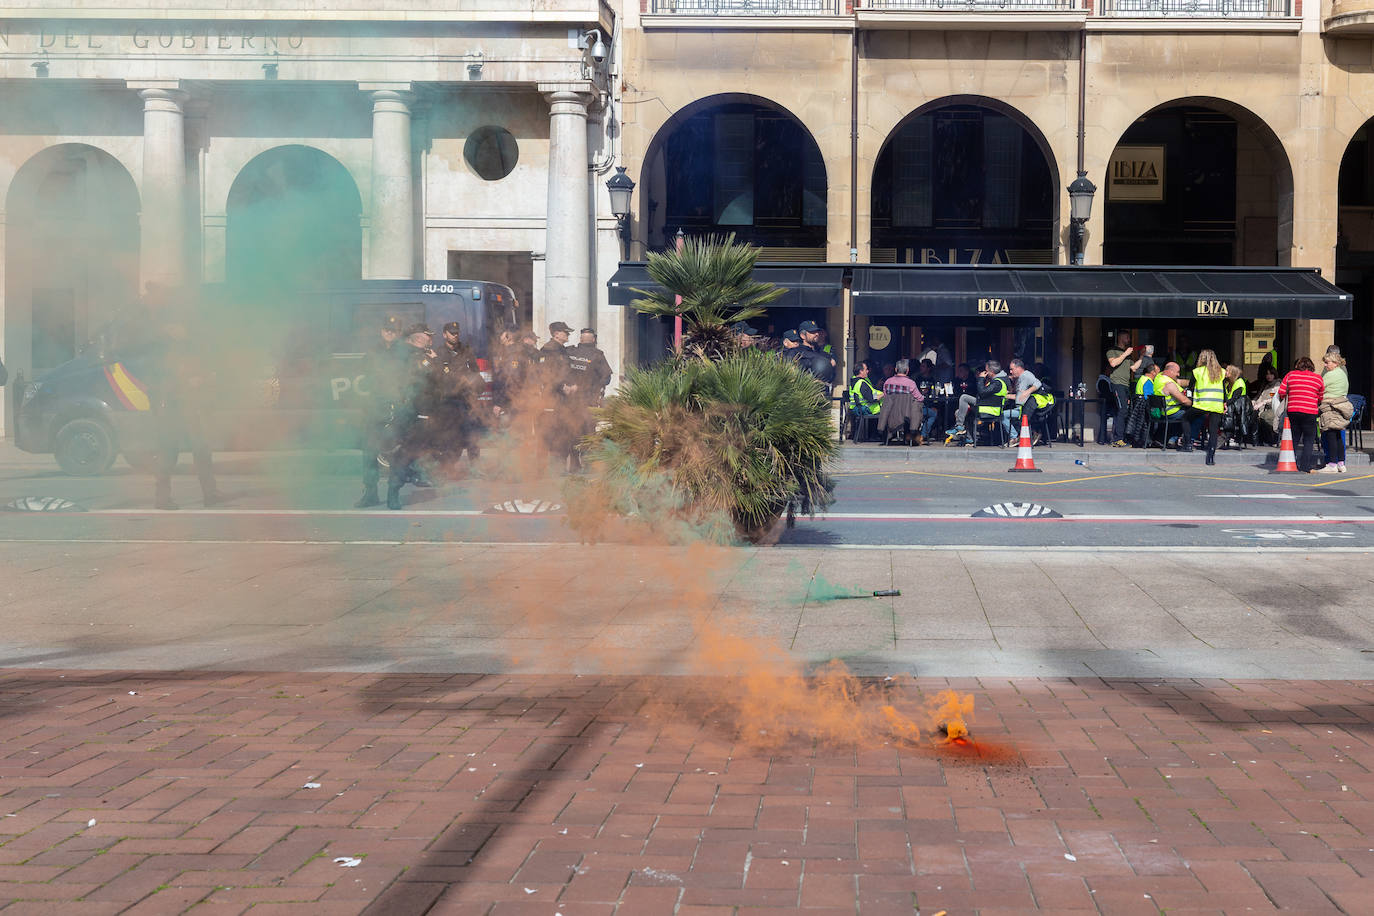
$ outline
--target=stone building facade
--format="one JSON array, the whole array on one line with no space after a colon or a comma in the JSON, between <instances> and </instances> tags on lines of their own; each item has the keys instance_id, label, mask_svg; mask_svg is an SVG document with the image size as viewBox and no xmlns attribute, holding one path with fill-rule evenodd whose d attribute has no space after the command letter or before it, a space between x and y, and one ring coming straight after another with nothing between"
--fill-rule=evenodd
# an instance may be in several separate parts
<instances>
[{"instance_id":1,"label":"stone building facade","mask_svg":"<svg viewBox=\"0 0 1374 916\"><path fill-rule=\"evenodd\" d=\"M94 330L152 283L175 287L254 281L341 285L360 279L473 278L507 283L517 292L526 322L601 326L603 345L618 362L620 322L598 312L620 252L603 185L618 152L609 53L596 56L596 41L613 48L616 13L601 0L483 0L457 8L434 0L389 0L328 10L300 0L265 0L229 5L192 0L174 6L137 2L93 8L21 1L0 7L0 248L4 249L0 344L7 366L30 377L71 357Z\"/></svg>"},{"instance_id":2,"label":"stone building facade","mask_svg":"<svg viewBox=\"0 0 1374 916\"><path fill-rule=\"evenodd\" d=\"M639 359L635 318L606 293L617 267L685 232L731 231L765 248L765 260L811 263L1068 263L1071 237L1067 186L1081 169L1098 188L1086 227L1084 262L1310 266L1356 294L1351 321L1280 319L1272 332L1285 362L1338 341L1358 355L1374 349L1374 62L1374 4L1369 0L669 0L637 0L617 9L600 0L480 0L457 8L431 0L389 0L325 11L300 0L184 1L171 9L139 1L101 9L18 0L0 8L0 245L4 249L0 344L7 365L30 376L68 357L92 329L149 283L214 284L306 268L315 283L340 278L477 278L509 283L537 329L554 320L596 327L615 367ZM856 355L895 356L938 334L966 358L1017 351L1033 339L1037 358L1096 376L1103 340L1120 322L1058 318L1034 324L883 321L840 304L809 314L856 343ZM1186 349L1189 334L1242 362L1252 341L1239 321L1196 329L1158 322L1130 328L1160 346ZM604 185L617 164L637 182L624 243ZM1374 388L1370 366L1355 365L1353 390ZM780 331L804 313L770 315ZM292 232L305 249L276 244Z\"/></svg>"},{"instance_id":3,"label":"stone building facade","mask_svg":"<svg viewBox=\"0 0 1374 916\"><path fill-rule=\"evenodd\" d=\"M1081 168L1098 189L1086 228L1085 263L1307 266L1356 293L1353 320L1279 320L1274 332L1284 362L1340 341L1363 363L1374 342L1369 267L1374 264L1374 191L1364 127L1374 112L1374 26L1368 0L1332 4L1329 0L1013 0L1009 2L914 0L646 0L625 12L625 164L640 183L635 216L636 251L663 245L672 234L673 187L661 177L679 167L660 153L685 122L716 109L717 165L732 155L720 143L723 120L742 105L797 121L815 143L826 180L824 233L779 241L757 220L689 221L693 228L753 234L769 259L867 263L1004 260L1069 263L1069 184ZM1180 325L1087 319L1079 326L1086 343L1081 371L1092 384L1107 334L1128 328L1166 350L1200 341L1240 363L1252 344L1239 321L1222 333ZM941 170L959 169L959 155L940 166L942 145L977 141L969 158L981 176L982 203L939 202ZM1159 180L1155 200L1131 201L1126 182L1109 180L1109 169L1163 169L1165 165L1188 171ZM1073 360L1071 320L1052 319L1034 333L1049 337L1044 361L1064 368ZM868 354L870 319L834 307L826 317L835 339L853 330L859 358ZM877 356L913 355L922 329L887 325L906 350L893 346ZM987 352L987 336L959 327L960 359ZM1023 188L997 192L995 171L1011 168ZM1351 390L1368 390L1374 380L1368 365L1355 365ZM911 178L924 159L935 159L934 177ZM896 231L900 220L920 228Z\"/></svg>"}]
</instances>

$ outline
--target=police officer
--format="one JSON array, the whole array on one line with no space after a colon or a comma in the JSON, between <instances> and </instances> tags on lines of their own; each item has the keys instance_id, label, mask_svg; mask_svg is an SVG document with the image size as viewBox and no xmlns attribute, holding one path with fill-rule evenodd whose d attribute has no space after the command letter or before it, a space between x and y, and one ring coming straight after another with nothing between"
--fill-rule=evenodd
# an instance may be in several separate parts
<instances>
[{"instance_id":1,"label":"police officer","mask_svg":"<svg viewBox=\"0 0 1374 916\"><path fill-rule=\"evenodd\" d=\"M173 511L179 507L171 498L171 478L184 444L192 452L195 470L199 479L204 507L212 507L224 500L216 487L211 450L202 425L211 373L202 358L190 350L190 338L184 325L174 324L167 328L165 344L152 392L151 405L154 416L158 448L158 459L155 471L155 508Z\"/></svg>"},{"instance_id":2,"label":"police officer","mask_svg":"<svg viewBox=\"0 0 1374 916\"><path fill-rule=\"evenodd\" d=\"M566 348L572 329L565 322L557 321L549 325L550 339L536 352L532 369L532 382L539 392L539 414L536 421L539 440L548 451L568 460L575 435L575 419L568 414L569 399L577 393L576 380L571 378Z\"/></svg>"},{"instance_id":3,"label":"police officer","mask_svg":"<svg viewBox=\"0 0 1374 916\"><path fill-rule=\"evenodd\" d=\"M825 349L825 344L822 338L824 333L819 327L816 322L807 320L801 323L797 329L803 346L824 359L829 365L828 372L823 372L820 367L820 361L812 359L813 369L807 369L810 373L828 384L833 383L836 376L837 362L834 356Z\"/></svg>"},{"instance_id":4,"label":"police officer","mask_svg":"<svg viewBox=\"0 0 1374 916\"><path fill-rule=\"evenodd\" d=\"M416 461L431 442L429 422L436 411L441 396L439 382L440 358L432 347L433 334L426 324L420 323L407 328L405 335L409 350L405 357L405 369L393 409L392 427L396 445L390 457L390 471L388 483L387 509L401 510L400 490L411 479Z\"/></svg>"},{"instance_id":5,"label":"police officer","mask_svg":"<svg viewBox=\"0 0 1374 916\"><path fill-rule=\"evenodd\" d=\"M836 368L834 359L814 348L809 341L817 340L817 326L814 322L808 321L802 323L796 331L789 331L784 336L784 355L795 360L803 371L828 385L834 382ZM796 345L788 346L795 339Z\"/></svg>"},{"instance_id":6,"label":"police officer","mask_svg":"<svg viewBox=\"0 0 1374 916\"><path fill-rule=\"evenodd\" d=\"M399 356L403 355L396 343L401 336L402 326L401 319L393 314L384 319L380 329L380 342L368 353L367 372L371 393L364 408L363 453L363 493L354 508L369 508L380 504L378 489L380 470L378 459L383 450L396 395Z\"/></svg>"},{"instance_id":7,"label":"police officer","mask_svg":"<svg viewBox=\"0 0 1374 916\"><path fill-rule=\"evenodd\" d=\"M483 425L476 409L479 398L485 387L475 353L461 339L459 322L452 321L445 324L442 329L444 344L440 351L441 363L438 370L442 392L438 432L442 439L441 447L456 459L465 448L470 458L476 461L480 456L479 438Z\"/></svg>"},{"instance_id":8,"label":"police officer","mask_svg":"<svg viewBox=\"0 0 1374 916\"><path fill-rule=\"evenodd\" d=\"M579 342L576 346L566 349L565 353L568 364L570 383L576 386L576 399L588 405L594 406L601 403L605 388L611 380L612 372L604 352L597 347L597 332L589 327L580 330Z\"/></svg>"}]
</instances>

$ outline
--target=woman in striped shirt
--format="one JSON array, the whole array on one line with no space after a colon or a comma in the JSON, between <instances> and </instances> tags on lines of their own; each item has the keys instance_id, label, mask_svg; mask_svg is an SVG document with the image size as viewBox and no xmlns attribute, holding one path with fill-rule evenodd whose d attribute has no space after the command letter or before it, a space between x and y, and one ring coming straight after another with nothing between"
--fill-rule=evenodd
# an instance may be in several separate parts
<instances>
[{"instance_id":1,"label":"woman in striped shirt","mask_svg":"<svg viewBox=\"0 0 1374 916\"><path fill-rule=\"evenodd\" d=\"M1285 399L1287 415L1290 421L1297 454L1296 459L1299 471L1310 474L1314 467L1314 449L1317 432L1317 416L1325 388L1322 377L1315 372L1312 360L1307 357L1301 357L1295 362L1294 369L1286 375L1280 384L1278 392L1280 398Z\"/></svg>"}]
</instances>

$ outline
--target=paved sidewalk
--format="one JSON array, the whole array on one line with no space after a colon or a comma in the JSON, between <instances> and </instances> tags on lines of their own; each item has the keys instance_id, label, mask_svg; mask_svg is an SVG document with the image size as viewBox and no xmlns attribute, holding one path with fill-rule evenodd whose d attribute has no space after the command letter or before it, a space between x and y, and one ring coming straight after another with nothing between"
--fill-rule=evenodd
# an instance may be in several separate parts
<instances>
[{"instance_id":1,"label":"paved sidewalk","mask_svg":"<svg viewBox=\"0 0 1374 916\"><path fill-rule=\"evenodd\" d=\"M741 708L721 699L745 692L738 682L654 678L8 671L0 676L0 897L7 914L197 913L556 914L936 914L1234 912L1369 913L1374 873L1374 683L931 679L889 688L880 699L904 710L946 686L973 696L972 744L941 746L929 732L918 739L820 740L805 732L760 749L755 719L741 736ZM782 715L805 723L810 692Z\"/></svg>"},{"instance_id":2,"label":"paved sidewalk","mask_svg":"<svg viewBox=\"0 0 1374 916\"><path fill-rule=\"evenodd\" d=\"M741 636L810 664L840 657L860 674L947 676L1367 677L1374 671L1374 573L1362 555L1331 548L1309 552L1174 553L790 548L719 549L651 548L620 545L201 543L0 543L0 600L5 606L0 665L23 667L499 673L650 674L703 673L696 660L712 632ZM837 598L894 587L903 593L897 598Z\"/></svg>"}]
</instances>

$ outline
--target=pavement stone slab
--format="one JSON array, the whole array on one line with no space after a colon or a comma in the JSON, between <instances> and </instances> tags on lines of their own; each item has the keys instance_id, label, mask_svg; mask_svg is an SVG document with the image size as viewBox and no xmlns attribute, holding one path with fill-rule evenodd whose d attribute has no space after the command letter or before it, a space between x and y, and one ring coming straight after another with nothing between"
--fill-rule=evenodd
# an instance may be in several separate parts
<instances>
[{"instance_id":1,"label":"pavement stone slab","mask_svg":"<svg viewBox=\"0 0 1374 916\"><path fill-rule=\"evenodd\" d=\"M1159 678L931 678L861 681L846 716L862 723L884 702L911 712L946 688L972 697L971 743L945 744L924 717L919 739L880 728L826 731L833 707L811 681L790 711L775 709L777 733L765 736L743 683L729 679L563 675L39 670L7 668L0 676L0 903L13 913L61 912L562 913L780 913L1241 912L1248 908L1357 914L1374 895L1374 681L1193 679L1163 672Z\"/></svg>"}]
</instances>

